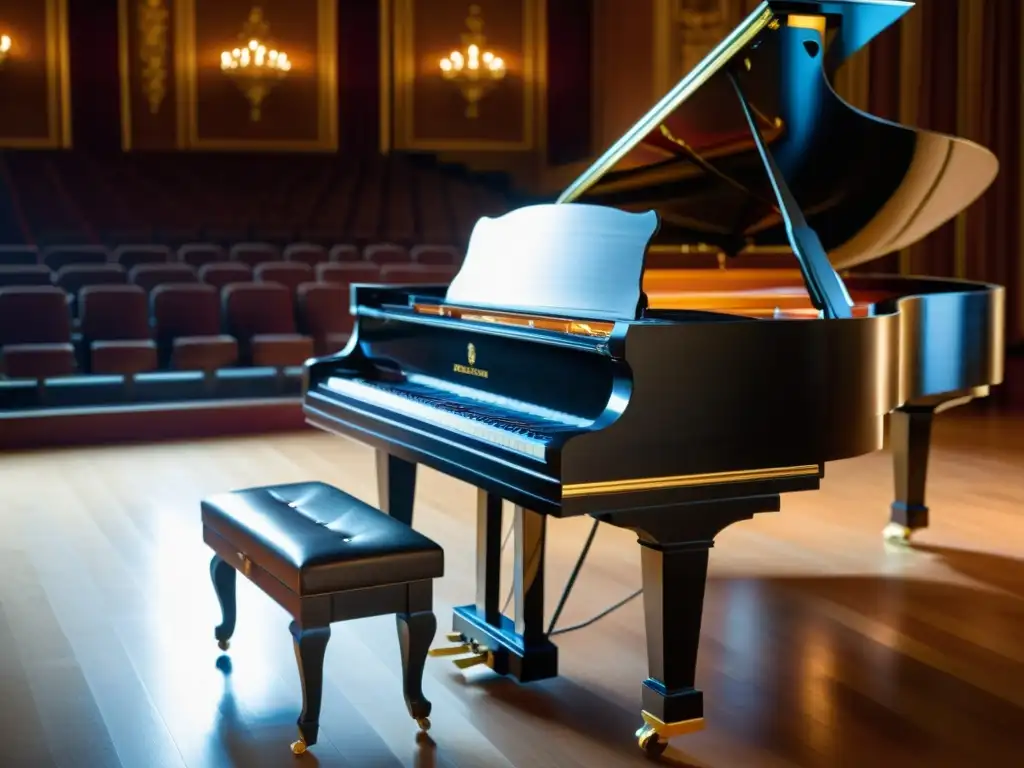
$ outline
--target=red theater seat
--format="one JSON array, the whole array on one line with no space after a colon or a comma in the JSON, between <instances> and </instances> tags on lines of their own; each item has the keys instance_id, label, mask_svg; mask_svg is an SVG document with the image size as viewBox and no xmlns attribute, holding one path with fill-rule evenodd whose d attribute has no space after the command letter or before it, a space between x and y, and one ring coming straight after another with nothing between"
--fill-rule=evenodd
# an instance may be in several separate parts
<instances>
[{"instance_id":1,"label":"red theater seat","mask_svg":"<svg viewBox=\"0 0 1024 768\"><path fill-rule=\"evenodd\" d=\"M199 278L202 283L211 285L220 289L231 283L249 282L252 278L251 268L246 264L235 262L218 262L203 265L199 271Z\"/></svg>"},{"instance_id":2,"label":"red theater seat","mask_svg":"<svg viewBox=\"0 0 1024 768\"><path fill-rule=\"evenodd\" d=\"M210 371L236 365L239 357L238 343L233 337L220 333L220 293L214 286L202 284L163 284L152 292L150 302L158 339L158 346L162 349L172 368L180 370L199 370Z\"/></svg>"},{"instance_id":3,"label":"red theater seat","mask_svg":"<svg viewBox=\"0 0 1024 768\"><path fill-rule=\"evenodd\" d=\"M395 263L408 263L410 259L408 251L404 247L394 244L376 244L367 246L363 253L364 260L380 265Z\"/></svg>"},{"instance_id":4,"label":"red theater seat","mask_svg":"<svg viewBox=\"0 0 1024 768\"><path fill-rule=\"evenodd\" d=\"M9 245L2 245L0 248L0 266L11 265L35 265L39 263L39 251L35 246Z\"/></svg>"},{"instance_id":5,"label":"red theater seat","mask_svg":"<svg viewBox=\"0 0 1024 768\"><path fill-rule=\"evenodd\" d=\"M342 348L347 343L354 324L354 319L350 312L350 301L349 290L338 284L309 282L301 284L297 290L301 330L313 338L315 349L317 355L329 354Z\"/></svg>"},{"instance_id":6,"label":"red theater seat","mask_svg":"<svg viewBox=\"0 0 1024 768\"><path fill-rule=\"evenodd\" d=\"M313 355L313 341L310 337L297 334L292 293L287 288L271 283L235 283L224 287L222 294L223 315L228 333L237 338L245 351L245 356L252 365L279 367L302 364Z\"/></svg>"},{"instance_id":7,"label":"red theater seat","mask_svg":"<svg viewBox=\"0 0 1024 768\"><path fill-rule=\"evenodd\" d=\"M422 245L417 245L412 248L410 252L410 258L415 263L433 265L452 265L457 264L462 260L458 249L452 246Z\"/></svg>"},{"instance_id":8,"label":"red theater seat","mask_svg":"<svg viewBox=\"0 0 1024 768\"><path fill-rule=\"evenodd\" d=\"M283 261L284 262L267 262L257 265L254 271L255 281L262 283L276 283L286 286L293 294L301 283L312 281L314 277L314 270L309 264Z\"/></svg>"},{"instance_id":9,"label":"red theater seat","mask_svg":"<svg viewBox=\"0 0 1024 768\"><path fill-rule=\"evenodd\" d=\"M237 243L231 247L229 254L229 260L246 264L253 268L260 263L281 260L281 252L276 246L266 243Z\"/></svg>"},{"instance_id":10,"label":"red theater seat","mask_svg":"<svg viewBox=\"0 0 1024 768\"><path fill-rule=\"evenodd\" d=\"M386 264L381 269L381 280L386 283L397 284L441 284L446 285L451 283L458 269L454 266L414 264Z\"/></svg>"},{"instance_id":11,"label":"red theater seat","mask_svg":"<svg viewBox=\"0 0 1024 768\"><path fill-rule=\"evenodd\" d=\"M80 246L53 246L44 250L41 257L41 262L56 272L62 267L73 264L93 264L109 262L109 253L105 247L97 246L82 245Z\"/></svg>"},{"instance_id":12,"label":"red theater seat","mask_svg":"<svg viewBox=\"0 0 1024 768\"><path fill-rule=\"evenodd\" d=\"M116 248L113 254L113 260L123 266L126 270L130 270L134 267L143 264L164 264L171 261L171 253L169 247L162 245L124 245Z\"/></svg>"},{"instance_id":13,"label":"red theater seat","mask_svg":"<svg viewBox=\"0 0 1024 768\"><path fill-rule=\"evenodd\" d=\"M43 265L14 265L8 266L0 265L0 287L17 286L48 286L52 284L52 274L50 269Z\"/></svg>"},{"instance_id":14,"label":"red theater seat","mask_svg":"<svg viewBox=\"0 0 1024 768\"><path fill-rule=\"evenodd\" d=\"M328 261L328 254L325 248L320 245L309 243L294 243L285 247L283 254L283 260L291 262L296 262L308 264L312 267L319 263Z\"/></svg>"},{"instance_id":15,"label":"red theater seat","mask_svg":"<svg viewBox=\"0 0 1024 768\"><path fill-rule=\"evenodd\" d=\"M374 264L363 262L350 263L326 263L317 265L316 270L317 281L325 283L336 283L346 287L353 283L375 283L380 281L380 267Z\"/></svg>"},{"instance_id":16,"label":"red theater seat","mask_svg":"<svg viewBox=\"0 0 1024 768\"><path fill-rule=\"evenodd\" d=\"M64 291L56 286L22 286L0 288L0 371L10 378L43 378L73 374L76 370L74 348L71 343L71 318Z\"/></svg>"},{"instance_id":17,"label":"red theater seat","mask_svg":"<svg viewBox=\"0 0 1024 768\"><path fill-rule=\"evenodd\" d=\"M155 370L158 366L157 348L151 337L146 291L137 285L91 286L82 289L79 295L80 330L90 352L90 370L94 373L127 375Z\"/></svg>"},{"instance_id":18,"label":"red theater seat","mask_svg":"<svg viewBox=\"0 0 1024 768\"><path fill-rule=\"evenodd\" d=\"M55 283L72 296L76 296L81 289L90 285L117 285L126 283L126 276L124 268L119 264L106 263L108 264L75 264L62 267L56 274Z\"/></svg>"},{"instance_id":19,"label":"red theater seat","mask_svg":"<svg viewBox=\"0 0 1024 768\"><path fill-rule=\"evenodd\" d=\"M332 262L358 262L362 260L360 251L355 245L347 244L338 244L331 247L329 254L328 260Z\"/></svg>"},{"instance_id":20,"label":"red theater seat","mask_svg":"<svg viewBox=\"0 0 1024 768\"><path fill-rule=\"evenodd\" d=\"M133 268L129 274L129 279L131 283L144 289L148 292L160 285L174 283L192 283L198 281L195 269L187 264L164 263L166 264L141 264Z\"/></svg>"},{"instance_id":21,"label":"red theater seat","mask_svg":"<svg viewBox=\"0 0 1024 768\"><path fill-rule=\"evenodd\" d=\"M187 243L180 246L177 251L177 260L198 269L206 264L226 261L226 253L221 246L209 243Z\"/></svg>"}]
</instances>

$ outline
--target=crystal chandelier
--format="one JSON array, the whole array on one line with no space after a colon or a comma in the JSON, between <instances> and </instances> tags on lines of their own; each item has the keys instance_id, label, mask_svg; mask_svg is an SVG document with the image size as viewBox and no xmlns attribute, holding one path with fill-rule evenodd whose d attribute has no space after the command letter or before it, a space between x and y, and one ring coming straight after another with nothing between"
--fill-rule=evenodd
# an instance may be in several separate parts
<instances>
[{"instance_id":1,"label":"crystal chandelier","mask_svg":"<svg viewBox=\"0 0 1024 768\"><path fill-rule=\"evenodd\" d=\"M486 38L482 32L484 24L479 5L471 5L466 23L469 32L461 35L464 51L455 50L439 62L442 76L456 84L467 103L465 114L467 118L476 119L479 115L479 101L505 76L506 68L503 59L486 48Z\"/></svg>"},{"instance_id":2,"label":"crystal chandelier","mask_svg":"<svg viewBox=\"0 0 1024 768\"><path fill-rule=\"evenodd\" d=\"M250 119L254 122L261 120L261 109L263 102L276 84L286 77L291 68L291 62L286 53L273 47L266 41L269 33L269 25L264 21L262 9L254 6L239 36L240 46L221 52L221 71L234 81L250 104Z\"/></svg>"}]
</instances>

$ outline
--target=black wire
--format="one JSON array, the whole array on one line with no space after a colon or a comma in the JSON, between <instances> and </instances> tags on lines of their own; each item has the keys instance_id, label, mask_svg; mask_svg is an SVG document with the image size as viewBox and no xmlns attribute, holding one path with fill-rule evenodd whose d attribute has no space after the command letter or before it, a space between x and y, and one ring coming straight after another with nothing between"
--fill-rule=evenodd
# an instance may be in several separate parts
<instances>
[{"instance_id":1,"label":"black wire","mask_svg":"<svg viewBox=\"0 0 1024 768\"><path fill-rule=\"evenodd\" d=\"M642 594L643 589L641 588L625 598L614 604L600 613L585 621L560 629L549 631L548 635L549 637L570 632L590 626L625 605L629 602Z\"/></svg>"},{"instance_id":2,"label":"black wire","mask_svg":"<svg viewBox=\"0 0 1024 768\"><path fill-rule=\"evenodd\" d=\"M578 557L575 565L568 579L550 622L547 632L549 636L553 633L554 629L571 592L593 542L599 525L599 520L594 520L592 526L585 543Z\"/></svg>"},{"instance_id":3,"label":"black wire","mask_svg":"<svg viewBox=\"0 0 1024 768\"><path fill-rule=\"evenodd\" d=\"M561 596L548 628L547 635L549 637L582 629L591 625L614 612L642 594L642 588L638 590L587 620L561 629L556 629L556 623L569 597L588 554L599 526L599 521L595 520ZM514 530L514 519L502 541L501 550L503 551ZM502 608L502 614L506 612L514 596L514 584ZM543 540L538 548L527 557L531 564L539 553Z\"/></svg>"}]
</instances>

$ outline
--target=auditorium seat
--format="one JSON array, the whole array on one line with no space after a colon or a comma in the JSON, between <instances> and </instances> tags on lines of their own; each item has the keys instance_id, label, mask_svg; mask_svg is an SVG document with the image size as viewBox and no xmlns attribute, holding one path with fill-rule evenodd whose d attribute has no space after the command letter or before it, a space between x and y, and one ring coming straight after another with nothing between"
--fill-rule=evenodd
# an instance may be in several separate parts
<instances>
[{"instance_id":1,"label":"auditorium seat","mask_svg":"<svg viewBox=\"0 0 1024 768\"><path fill-rule=\"evenodd\" d=\"M336 244L329 249L328 260L332 262L356 262L361 261L361 254L357 246L350 244Z\"/></svg>"},{"instance_id":2,"label":"auditorium seat","mask_svg":"<svg viewBox=\"0 0 1024 768\"><path fill-rule=\"evenodd\" d=\"M259 264L264 262L279 261L281 257L280 249L268 243L260 243L246 242L237 243L230 248L228 260L242 263L254 268Z\"/></svg>"},{"instance_id":3,"label":"auditorium seat","mask_svg":"<svg viewBox=\"0 0 1024 768\"><path fill-rule=\"evenodd\" d=\"M76 246L54 246L46 248L42 253L41 261L52 270L57 271L62 267L73 264L89 264L104 263L109 261L109 253L104 246L78 245Z\"/></svg>"},{"instance_id":4,"label":"auditorium seat","mask_svg":"<svg viewBox=\"0 0 1024 768\"><path fill-rule=\"evenodd\" d=\"M347 286L353 283L375 283L380 281L380 267L375 264L363 262L348 262L344 263L324 263L317 265L316 270L317 281L324 283L336 283Z\"/></svg>"},{"instance_id":5,"label":"auditorium seat","mask_svg":"<svg viewBox=\"0 0 1024 768\"><path fill-rule=\"evenodd\" d=\"M180 246L177 251L177 260L198 269L206 264L226 261L226 254L222 246L210 243L187 243Z\"/></svg>"},{"instance_id":6,"label":"auditorium seat","mask_svg":"<svg viewBox=\"0 0 1024 768\"><path fill-rule=\"evenodd\" d=\"M279 261L281 262L265 262L257 265L254 271L254 277L257 282L264 283L273 282L286 286L293 294L301 283L313 281L314 277L313 267L308 264L296 262Z\"/></svg>"},{"instance_id":7,"label":"auditorium seat","mask_svg":"<svg viewBox=\"0 0 1024 768\"><path fill-rule=\"evenodd\" d=\"M64 291L56 286L20 286L0 288L0 371L9 378L44 378L74 374L77 367L71 337L71 318Z\"/></svg>"},{"instance_id":8,"label":"auditorium seat","mask_svg":"<svg viewBox=\"0 0 1024 768\"><path fill-rule=\"evenodd\" d=\"M350 312L350 297L347 288L337 284L308 282L298 286L296 294L299 308L300 330L314 339L315 354L320 355L330 354L341 349L347 342L354 324L354 318Z\"/></svg>"},{"instance_id":9,"label":"auditorium seat","mask_svg":"<svg viewBox=\"0 0 1024 768\"><path fill-rule=\"evenodd\" d=\"M395 244L385 243L379 243L367 246L364 250L363 255L364 260L380 265L395 263L409 263L409 252L403 247Z\"/></svg>"},{"instance_id":10,"label":"auditorium seat","mask_svg":"<svg viewBox=\"0 0 1024 768\"><path fill-rule=\"evenodd\" d=\"M134 267L143 264L164 264L171 261L171 253L169 247L162 245L123 245L116 248L113 253L113 260L123 266L126 270L130 270Z\"/></svg>"},{"instance_id":11,"label":"auditorium seat","mask_svg":"<svg viewBox=\"0 0 1024 768\"><path fill-rule=\"evenodd\" d=\"M381 269L381 281L390 284L450 284L457 272L457 267L453 266L418 264L385 264Z\"/></svg>"},{"instance_id":12,"label":"auditorium seat","mask_svg":"<svg viewBox=\"0 0 1024 768\"><path fill-rule=\"evenodd\" d=\"M228 333L238 339L242 350L243 359L251 365L280 367L303 364L313 353L313 339L297 333L292 292L283 286L271 283L232 283L222 290L222 313Z\"/></svg>"},{"instance_id":13,"label":"auditorium seat","mask_svg":"<svg viewBox=\"0 0 1024 768\"><path fill-rule=\"evenodd\" d=\"M2 245L0 248L0 266L27 265L35 265L39 263L39 251L35 246L21 245Z\"/></svg>"},{"instance_id":14,"label":"auditorium seat","mask_svg":"<svg viewBox=\"0 0 1024 768\"><path fill-rule=\"evenodd\" d=\"M417 245L412 248L409 255L412 262L421 264L436 265L452 265L457 264L462 260L458 249L452 246L424 245Z\"/></svg>"},{"instance_id":15,"label":"auditorium seat","mask_svg":"<svg viewBox=\"0 0 1024 768\"><path fill-rule=\"evenodd\" d=\"M193 283L199 281L195 270L191 265L180 263L165 263L161 264L139 264L129 272L129 281L133 284L141 287L148 292L162 284L173 283Z\"/></svg>"},{"instance_id":16,"label":"auditorium seat","mask_svg":"<svg viewBox=\"0 0 1024 768\"><path fill-rule=\"evenodd\" d=\"M13 286L47 286L52 284L52 272L48 267L38 264L33 265L0 265L0 287Z\"/></svg>"},{"instance_id":17,"label":"auditorium seat","mask_svg":"<svg viewBox=\"0 0 1024 768\"><path fill-rule=\"evenodd\" d=\"M157 349L150 330L147 295L144 289L136 285L116 286L89 286L82 289L79 295L80 329L88 353L91 373L129 375L158 369Z\"/></svg>"},{"instance_id":18,"label":"auditorium seat","mask_svg":"<svg viewBox=\"0 0 1024 768\"><path fill-rule=\"evenodd\" d=\"M155 323L158 348L161 358L169 367L179 370L196 370L211 371L236 365L239 357L238 343L233 337L221 333L220 308L220 290L210 285L194 283L190 284L163 284L154 289L150 297L151 313Z\"/></svg>"},{"instance_id":19,"label":"auditorium seat","mask_svg":"<svg viewBox=\"0 0 1024 768\"><path fill-rule=\"evenodd\" d=\"M60 268L56 273L54 282L72 296L77 296L81 288L91 285L117 285L126 283L126 275L124 267L119 264L107 263L103 264L71 264Z\"/></svg>"},{"instance_id":20,"label":"auditorium seat","mask_svg":"<svg viewBox=\"0 0 1024 768\"><path fill-rule=\"evenodd\" d=\"M237 262L214 262L202 266L199 270L199 278L200 282L214 286L220 289L231 283L242 282L250 282L252 278L252 271L249 265Z\"/></svg>"},{"instance_id":21,"label":"auditorium seat","mask_svg":"<svg viewBox=\"0 0 1024 768\"><path fill-rule=\"evenodd\" d=\"M328 261L328 255L326 250L323 246L312 243L292 243L285 247L282 258L286 261L304 263L312 267L319 263Z\"/></svg>"}]
</instances>

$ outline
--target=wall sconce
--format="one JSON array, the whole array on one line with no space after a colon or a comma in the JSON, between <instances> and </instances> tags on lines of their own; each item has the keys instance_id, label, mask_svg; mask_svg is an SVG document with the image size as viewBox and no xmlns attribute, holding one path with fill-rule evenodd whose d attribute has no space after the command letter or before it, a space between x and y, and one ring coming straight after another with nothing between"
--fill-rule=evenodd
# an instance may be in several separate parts
<instances>
[{"instance_id":1,"label":"wall sconce","mask_svg":"<svg viewBox=\"0 0 1024 768\"><path fill-rule=\"evenodd\" d=\"M285 52L275 49L268 43L269 25L264 21L262 9L254 6L239 36L240 46L221 52L221 70L233 80L250 103L250 121L257 122L261 119L261 104L277 82L285 78L291 67L291 62Z\"/></svg>"},{"instance_id":2,"label":"wall sconce","mask_svg":"<svg viewBox=\"0 0 1024 768\"><path fill-rule=\"evenodd\" d=\"M0 65L2 65L6 59L13 45L11 37L5 33L0 36Z\"/></svg>"},{"instance_id":3,"label":"wall sconce","mask_svg":"<svg viewBox=\"0 0 1024 768\"><path fill-rule=\"evenodd\" d=\"M454 82L460 90L467 103L465 114L467 118L474 119L479 116L479 101L505 76L506 68L503 59L485 48L487 38L481 33L484 25L479 5L471 5L466 23L469 32L461 34L464 52L456 50L440 61L440 69L443 77Z\"/></svg>"}]
</instances>

